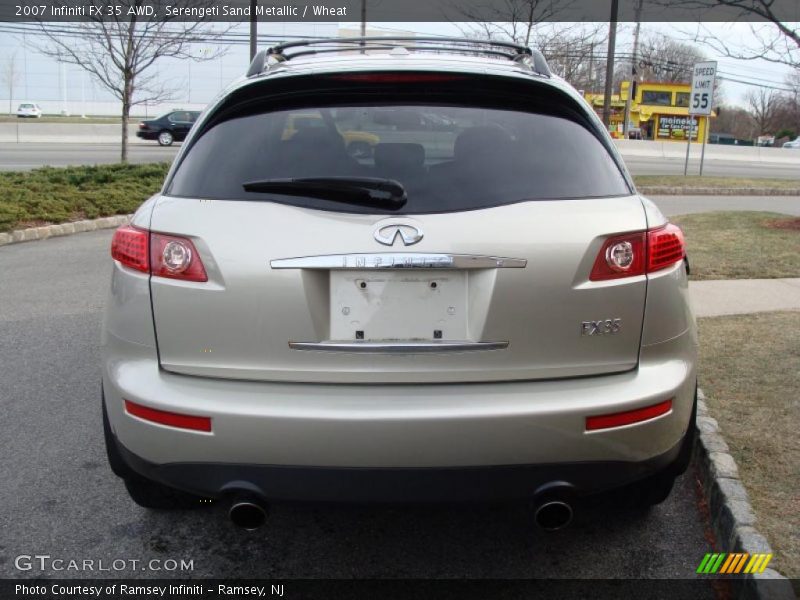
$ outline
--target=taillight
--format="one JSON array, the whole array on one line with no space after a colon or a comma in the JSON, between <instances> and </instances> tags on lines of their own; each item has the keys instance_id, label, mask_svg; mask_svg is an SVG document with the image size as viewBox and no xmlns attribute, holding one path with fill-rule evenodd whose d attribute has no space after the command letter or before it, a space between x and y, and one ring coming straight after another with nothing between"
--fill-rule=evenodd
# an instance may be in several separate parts
<instances>
[{"instance_id":1,"label":"taillight","mask_svg":"<svg viewBox=\"0 0 800 600\"><path fill-rule=\"evenodd\" d=\"M590 275L590 280L595 281L608 280L644 274L645 262L645 240L647 235L643 232L611 237L606 240L597 256Z\"/></svg>"},{"instance_id":2,"label":"taillight","mask_svg":"<svg viewBox=\"0 0 800 600\"><path fill-rule=\"evenodd\" d=\"M657 229L611 237L606 240L600 250L593 265L590 277L591 282L616 279L646 274L666 268L685 258L685 243L682 231L676 225L668 224Z\"/></svg>"},{"instance_id":3,"label":"taillight","mask_svg":"<svg viewBox=\"0 0 800 600\"><path fill-rule=\"evenodd\" d=\"M180 237L157 233L152 233L150 246L151 256L151 274L155 276L192 281L204 282L208 280L203 264L191 240Z\"/></svg>"},{"instance_id":4,"label":"taillight","mask_svg":"<svg viewBox=\"0 0 800 600\"><path fill-rule=\"evenodd\" d=\"M388 72L372 72L368 73L356 73L336 75L329 76L330 79L348 81L354 81L384 83L410 83L451 81L463 79L463 76L458 75L435 73L418 73Z\"/></svg>"},{"instance_id":5,"label":"taillight","mask_svg":"<svg viewBox=\"0 0 800 600\"><path fill-rule=\"evenodd\" d=\"M154 233L128 225L117 228L112 239L111 252L113 258L125 266L143 272L148 272L155 276L192 281L204 282L208 280L204 267L193 243L187 238L158 233Z\"/></svg>"},{"instance_id":6,"label":"taillight","mask_svg":"<svg viewBox=\"0 0 800 600\"><path fill-rule=\"evenodd\" d=\"M677 226L670 223L663 227L648 232L648 251L647 272L653 272L668 267L682 260L685 256L685 243L682 230Z\"/></svg>"},{"instance_id":7,"label":"taillight","mask_svg":"<svg viewBox=\"0 0 800 600\"><path fill-rule=\"evenodd\" d=\"M149 272L149 258L148 254L149 232L128 225L117 228L113 236L111 246L111 253L112 257L123 265L132 269L144 272Z\"/></svg>"},{"instance_id":8,"label":"taillight","mask_svg":"<svg viewBox=\"0 0 800 600\"><path fill-rule=\"evenodd\" d=\"M143 122L139 122L139 125L138 125L140 129L145 129L147 127L145 123Z\"/></svg>"}]
</instances>

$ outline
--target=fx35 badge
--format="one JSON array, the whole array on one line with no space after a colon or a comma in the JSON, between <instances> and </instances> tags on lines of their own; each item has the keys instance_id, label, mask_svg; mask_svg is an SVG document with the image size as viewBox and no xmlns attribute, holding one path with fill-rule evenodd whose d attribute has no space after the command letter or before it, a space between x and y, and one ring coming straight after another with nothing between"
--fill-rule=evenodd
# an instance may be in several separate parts
<instances>
[{"instance_id":1,"label":"fx35 badge","mask_svg":"<svg viewBox=\"0 0 800 600\"><path fill-rule=\"evenodd\" d=\"M608 319L596 321L585 321L581 323L581 335L584 336L615 334L621 329L621 318L614 318L612 319Z\"/></svg>"}]
</instances>

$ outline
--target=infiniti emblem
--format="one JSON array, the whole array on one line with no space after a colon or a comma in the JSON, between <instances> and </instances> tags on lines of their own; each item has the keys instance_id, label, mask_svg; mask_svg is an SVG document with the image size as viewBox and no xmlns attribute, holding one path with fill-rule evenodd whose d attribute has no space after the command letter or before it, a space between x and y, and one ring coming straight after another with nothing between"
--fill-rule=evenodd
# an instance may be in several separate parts
<instances>
[{"instance_id":1,"label":"infiniti emblem","mask_svg":"<svg viewBox=\"0 0 800 600\"><path fill-rule=\"evenodd\" d=\"M418 243L423 237L423 231L417 226L405 224L390 224L381 227L375 230L374 235L375 240L384 245L391 246L394 244L398 236L402 239L404 246L408 246Z\"/></svg>"}]
</instances>

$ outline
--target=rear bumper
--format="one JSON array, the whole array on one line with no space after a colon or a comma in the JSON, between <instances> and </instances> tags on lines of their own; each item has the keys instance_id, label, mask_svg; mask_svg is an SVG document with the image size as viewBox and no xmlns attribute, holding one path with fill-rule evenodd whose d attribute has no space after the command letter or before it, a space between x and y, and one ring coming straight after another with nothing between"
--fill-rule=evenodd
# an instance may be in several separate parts
<instances>
[{"instance_id":1,"label":"rear bumper","mask_svg":"<svg viewBox=\"0 0 800 600\"><path fill-rule=\"evenodd\" d=\"M243 490L251 491L269 501L352 502L470 502L530 499L556 485L562 495L572 494L577 497L619 488L657 472L672 468L679 472L681 441L667 452L642 462L598 461L566 463L449 468L347 468L280 466L218 463L171 463L160 465L145 461L118 444L120 455L130 468L148 479L203 496L221 498Z\"/></svg>"},{"instance_id":2,"label":"rear bumper","mask_svg":"<svg viewBox=\"0 0 800 600\"><path fill-rule=\"evenodd\" d=\"M156 140L158 137L158 132L154 131L142 131L140 130L136 132L136 136L143 139L150 140Z\"/></svg>"},{"instance_id":3,"label":"rear bumper","mask_svg":"<svg viewBox=\"0 0 800 600\"><path fill-rule=\"evenodd\" d=\"M672 461L688 426L695 392L695 338L691 330L667 342L643 347L638 369L620 374L575 379L476 384L402 385L338 385L273 383L210 379L169 373L159 368L154 348L124 341L107 333L104 342L103 380L110 425L132 468L149 477L185 490L217 497L236 481L250 482L268 497L318 499L332 495L350 499L350 489L380 496L402 497L404 488L413 496L437 482L453 487L535 491L538 482L567 481L581 494L616 487L660 469ZM211 434L178 429L143 420L125 412L124 399L160 410L211 417ZM636 424L587 433L585 417L640 408L673 398L670 413Z\"/></svg>"}]
</instances>

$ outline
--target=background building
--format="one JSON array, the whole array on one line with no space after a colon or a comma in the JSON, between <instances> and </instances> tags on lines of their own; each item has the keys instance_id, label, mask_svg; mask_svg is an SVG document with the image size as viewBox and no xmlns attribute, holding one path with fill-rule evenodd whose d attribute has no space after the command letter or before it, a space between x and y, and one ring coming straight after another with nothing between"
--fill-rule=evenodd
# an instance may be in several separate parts
<instances>
[{"instance_id":1,"label":"background building","mask_svg":"<svg viewBox=\"0 0 800 600\"><path fill-rule=\"evenodd\" d=\"M636 84L631 100L629 130L629 137L648 140L685 142L691 130L692 141L702 141L707 134L707 118L689 116L690 84L663 82L644 82ZM630 87L630 81L621 82L620 94L613 95L611 105L612 110L609 129L612 136L621 139L623 135L624 113ZM599 114L603 111L603 94L585 94L586 98ZM713 112L711 118L717 116Z\"/></svg>"}]
</instances>

